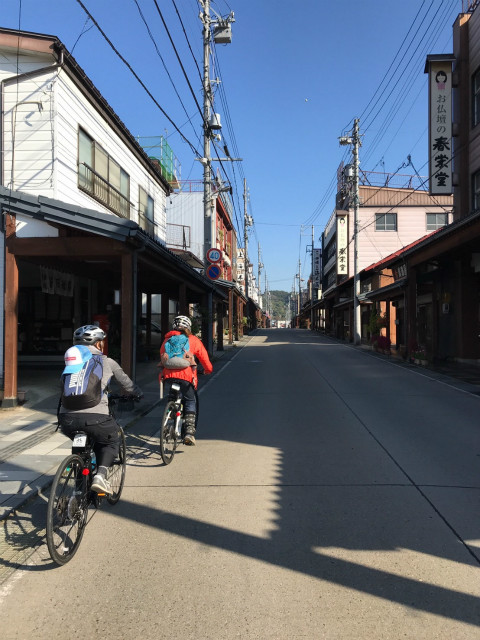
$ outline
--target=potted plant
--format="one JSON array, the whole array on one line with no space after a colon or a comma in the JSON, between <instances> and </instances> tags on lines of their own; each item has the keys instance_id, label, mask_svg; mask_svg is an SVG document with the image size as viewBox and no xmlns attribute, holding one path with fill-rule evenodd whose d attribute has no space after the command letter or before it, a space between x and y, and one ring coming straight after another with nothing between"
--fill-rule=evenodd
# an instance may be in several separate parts
<instances>
[{"instance_id":1,"label":"potted plant","mask_svg":"<svg viewBox=\"0 0 480 640\"><path fill-rule=\"evenodd\" d=\"M387 336L380 335L378 336L377 345L377 350L387 355L388 355L392 352L390 351L391 343L390 338Z\"/></svg>"},{"instance_id":2,"label":"potted plant","mask_svg":"<svg viewBox=\"0 0 480 640\"><path fill-rule=\"evenodd\" d=\"M428 363L425 347L417 346L415 350L413 352L413 356L415 364L420 364L418 365L426 366Z\"/></svg>"}]
</instances>

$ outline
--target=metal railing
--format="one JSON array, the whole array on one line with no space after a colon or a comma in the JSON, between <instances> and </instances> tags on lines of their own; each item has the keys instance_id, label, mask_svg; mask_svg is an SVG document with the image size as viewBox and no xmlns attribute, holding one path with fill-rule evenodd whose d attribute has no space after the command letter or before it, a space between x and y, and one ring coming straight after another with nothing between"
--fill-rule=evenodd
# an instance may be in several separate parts
<instances>
[{"instance_id":1,"label":"metal railing","mask_svg":"<svg viewBox=\"0 0 480 640\"><path fill-rule=\"evenodd\" d=\"M98 201L116 213L125 218L129 219L131 203L123 194L90 167L84 163L79 163L78 184L79 188L88 193Z\"/></svg>"},{"instance_id":2,"label":"metal railing","mask_svg":"<svg viewBox=\"0 0 480 640\"><path fill-rule=\"evenodd\" d=\"M167 246L171 246L180 247L186 250L191 247L191 230L190 226L175 224L167 223L167 235L166 240Z\"/></svg>"}]
</instances>

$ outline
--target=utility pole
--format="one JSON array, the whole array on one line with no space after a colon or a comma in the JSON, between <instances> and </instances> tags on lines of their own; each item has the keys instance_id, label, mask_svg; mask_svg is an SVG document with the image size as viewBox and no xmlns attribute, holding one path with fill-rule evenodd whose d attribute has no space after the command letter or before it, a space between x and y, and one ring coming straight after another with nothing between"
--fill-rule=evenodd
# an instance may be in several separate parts
<instances>
[{"instance_id":1,"label":"utility pole","mask_svg":"<svg viewBox=\"0 0 480 640\"><path fill-rule=\"evenodd\" d=\"M361 310L359 301L360 289L360 283L358 269L358 216L359 194L359 119L355 119L353 133L353 145L354 173L353 177L354 181L354 344L358 346L361 342Z\"/></svg>"},{"instance_id":2,"label":"utility pole","mask_svg":"<svg viewBox=\"0 0 480 640\"><path fill-rule=\"evenodd\" d=\"M262 271L264 265L261 262L261 251L260 244L258 244L258 288L259 300L260 302L261 292L261 269ZM265 305L263 302L263 307L265 310Z\"/></svg>"},{"instance_id":3,"label":"utility pole","mask_svg":"<svg viewBox=\"0 0 480 640\"><path fill-rule=\"evenodd\" d=\"M359 299L360 289L360 283L358 269L358 218L359 196L359 148L360 144L359 125L359 118L354 120L353 132L351 136L341 136L339 139L340 145L351 145L353 148L353 197L354 219L353 240L354 238L354 293L353 298L354 302L353 317L353 343L358 346L361 342L361 311Z\"/></svg>"},{"instance_id":4,"label":"utility pole","mask_svg":"<svg viewBox=\"0 0 480 640\"><path fill-rule=\"evenodd\" d=\"M310 298L311 304L311 316L310 320L311 320L310 328L313 332L314 326L314 270L314 227L312 224L312 254L311 267L312 271L311 282L311 294Z\"/></svg>"},{"instance_id":5,"label":"utility pole","mask_svg":"<svg viewBox=\"0 0 480 640\"><path fill-rule=\"evenodd\" d=\"M210 0L203 0L204 11L200 16L203 24L203 130L204 152L203 156L204 208L204 247L203 258L205 276L209 265L207 258L207 250L212 247L212 222L215 218L212 214L211 166L210 129L210 105L212 101L212 96L210 80L210 41L211 33ZM207 295L207 317L203 324L208 334L203 337L206 350L210 355L213 350L213 298L210 290Z\"/></svg>"},{"instance_id":6,"label":"utility pole","mask_svg":"<svg viewBox=\"0 0 480 640\"><path fill-rule=\"evenodd\" d=\"M297 314L298 318L297 323L298 321L298 326L300 326L300 321L301 301L301 261L299 258L298 284L298 297Z\"/></svg>"},{"instance_id":7,"label":"utility pole","mask_svg":"<svg viewBox=\"0 0 480 640\"><path fill-rule=\"evenodd\" d=\"M247 206L248 198L247 187L247 183L244 177L244 231L245 271L245 295L248 302L249 294L249 270L248 247L248 227L252 225L252 221L251 216L248 215Z\"/></svg>"},{"instance_id":8,"label":"utility pole","mask_svg":"<svg viewBox=\"0 0 480 640\"><path fill-rule=\"evenodd\" d=\"M204 142L203 157L199 159L203 165L204 201L204 249L203 254L204 272L207 277L210 263L207 259L207 250L216 245L215 230L215 197L212 193L212 164L210 140L213 129L220 129L221 125L217 119L217 114L213 113L213 120L210 106L213 106L213 95L210 78L211 31L212 23L215 29L214 36L214 42L225 43L231 42L231 32L230 23L234 21L233 11L227 19L219 18L212 20L210 14L210 0L200 0L203 10L199 16L203 25L203 138ZM207 315L202 324L202 337L207 351L210 355L213 350L213 297L210 290L207 295ZM228 157L219 159L227 161L240 160ZM207 335L203 336L204 329Z\"/></svg>"}]
</instances>

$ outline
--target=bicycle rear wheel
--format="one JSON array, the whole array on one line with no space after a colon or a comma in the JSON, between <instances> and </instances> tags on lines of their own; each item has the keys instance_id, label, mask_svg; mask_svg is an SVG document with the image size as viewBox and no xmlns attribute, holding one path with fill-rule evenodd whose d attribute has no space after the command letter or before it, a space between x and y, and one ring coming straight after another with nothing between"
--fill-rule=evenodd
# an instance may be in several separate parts
<instances>
[{"instance_id":1,"label":"bicycle rear wheel","mask_svg":"<svg viewBox=\"0 0 480 640\"><path fill-rule=\"evenodd\" d=\"M120 427L120 434L121 438L119 448L119 453L113 464L109 469L107 478L111 485L114 494L107 496L107 501L111 504L116 504L118 501L122 492L125 480L126 470L126 444L124 431Z\"/></svg>"},{"instance_id":2,"label":"bicycle rear wheel","mask_svg":"<svg viewBox=\"0 0 480 640\"><path fill-rule=\"evenodd\" d=\"M83 475L84 462L80 456L72 454L63 461L57 471L52 485L48 503L46 533L48 550L53 561L60 565L64 565L75 555L84 533L88 512L88 501L87 476Z\"/></svg>"},{"instance_id":3,"label":"bicycle rear wheel","mask_svg":"<svg viewBox=\"0 0 480 640\"><path fill-rule=\"evenodd\" d=\"M177 445L177 441L175 437L175 427L176 407L174 401L168 401L164 411L160 433L160 451L162 459L165 465L169 465L174 456Z\"/></svg>"}]
</instances>

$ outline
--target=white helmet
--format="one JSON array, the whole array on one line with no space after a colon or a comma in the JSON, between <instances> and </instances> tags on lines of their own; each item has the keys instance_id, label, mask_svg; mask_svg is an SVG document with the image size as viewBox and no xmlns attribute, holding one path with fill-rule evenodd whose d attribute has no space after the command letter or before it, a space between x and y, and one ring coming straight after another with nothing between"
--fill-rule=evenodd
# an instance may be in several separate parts
<instances>
[{"instance_id":1,"label":"white helmet","mask_svg":"<svg viewBox=\"0 0 480 640\"><path fill-rule=\"evenodd\" d=\"M181 315L176 317L175 318L172 323L173 329L178 330L187 329L191 330L192 324L190 319L186 316Z\"/></svg>"},{"instance_id":2,"label":"white helmet","mask_svg":"<svg viewBox=\"0 0 480 640\"><path fill-rule=\"evenodd\" d=\"M80 344L93 345L97 343L97 342L106 338L105 332L99 327L95 325L86 325L79 328L74 332L73 337L73 344Z\"/></svg>"}]
</instances>

